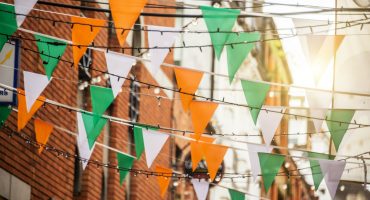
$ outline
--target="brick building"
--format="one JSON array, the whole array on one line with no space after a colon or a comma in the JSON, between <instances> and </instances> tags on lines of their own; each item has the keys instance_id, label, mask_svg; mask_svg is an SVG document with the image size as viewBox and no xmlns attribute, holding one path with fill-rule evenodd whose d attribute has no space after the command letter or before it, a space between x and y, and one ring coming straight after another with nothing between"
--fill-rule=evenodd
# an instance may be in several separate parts
<instances>
[{"instance_id":1,"label":"brick building","mask_svg":"<svg viewBox=\"0 0 370 200\"><path fill-rule=\"evenodd\" d=\"M127 176L124 184L120 187L119 180L119 175L116 170L88 165L86 169L82 172L81 163L72 157L67 158L48 151L38 154L38 150L33 147L17 136L9 137L5 131L0 130L0 199L161 199L156 177L149 177L131 174ZM180 104L167 99L157 99L155 95L165 96L164 91L142 85L135 82L126 81L121 92L107 111L108 115L149 124L158 124L168 127L180 120L184 114L178 113L173 118L173 110L181 109ZM42 94L47 98L68 105L91 111L90 95L88 87L84 87L84 81L109 88L109 81L105 76L96 72L81 68L77 71L70 67L69 63L60 61L53 75L54 78ZM134 144L131 128L117 123L108 122L97 141L135 156ZM76 113L49 104L39 110L35 116L55 125L77 133ZM23 24L22 28L68 40L71 40L71 26L65 23L54 23L50 21L28 17ZM20 69L37 73L44 74L43 64L38 53L24 50L26 48L37 51L37 47L34 41L21 40ZM78 154L76 143L76 137L58 129L54 129L49 139L48 144L71 154ZM45 10L107 20L111 19L109 13L46 5L39 1L34 8ZM105 58L102 52L88 50L80 62L81 65L93 67L100 70L106 70ZM158 164L171 168L173 163L174 147L174 140L170 138L155 161L151 170ZM114 29L103 28L95 39L93 44L104 46L119 46ZM116 163L116 153L100 146L96 146L90 159L106 163ZM137 62L129 74L140 80L158 85L141 62ZM166 26L174 26L174 18L140 17L136 23ZM127 46L139 47L147 45L146 38L146 32L133 31L127 39ZM50 13L33 10L29 15L70 22L70 16ZM97 3L86 3L86 1L58 0L58 3L78 6L99 7ZM13 110L5 125L14 131L17 127L17 113ZM35 139L33 118L21 132ZM135 161L133 168L140 169L147 169L145 162L145 154L139 161ZM72 61L72 49L69 45L62 59ZM15 34L27 38L33 38L32 34L18 30ZM173 75L171 70L163 68L168 78L174 83ZM152 8L144 8L148 12L164 12L160 9ZM173 63L173 56L171 52L166 59L165 63ZM21 70L19 74L20 80L19 88L23 88L23 76ZM170 187L164 199L170 199L173 194ZM137 52L125 51L125 54L137 55ZM183 127L190 126L181 121ZM165 12L174 12L176 10L166 10ZM13 0L4 2L13 4Z\"/></svg>"}]
</instances>

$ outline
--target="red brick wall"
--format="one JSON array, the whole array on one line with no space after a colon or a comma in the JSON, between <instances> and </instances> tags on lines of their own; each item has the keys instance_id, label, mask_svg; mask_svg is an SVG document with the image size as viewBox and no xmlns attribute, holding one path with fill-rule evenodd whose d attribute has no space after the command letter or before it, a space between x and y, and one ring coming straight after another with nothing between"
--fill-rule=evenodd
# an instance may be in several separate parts
<instances>
[{"instance_id":1,"label":"red brick wall","mask_svg":"<svg viewBox=\"0 0 370 200\"><path fill-rule=\"evenodd\" d=\"M47 199L51 197L58 199L100 199L103 169L89 164L83 174L83 181L81 194L73 197L74 165L74 158L67 159L45 151L40 156L36 149L32 148L23 141L15 136L11 139L5 134L0 133L0 167L16 176L31 186L32 199ZM55 77L43 93L46 98L68 105L77 107L77 84L78 78L76 70L72 69L68 63L60 62L53 75ZM157 99L141 95L139 122L159 125L171 127L171 111L172 102L167 100L161 101L161 106L157 106ZM156 177L134 176L130 174L130 199L162 199L159 194ZM61 109L58 112L55 106L46 106L38 111L35 116L76 133L76 113ZM28 17L22 27L32 30L65 39L71 40L71 30L69 25L60 23L53 27L51 22L29 18ZM110 130L110 138L109 145L124 152L128 152L129 144L129 127L109 122ZM71 153L75 152L76 138L66 133L55 129L49 139L48 144ZM126 81L122 93L114 100L112 115L121 118L128 119L129 97L129 81ZM44 69L39 55L34 53L22 50L21 55L21 69L44 74ZM125 185L119 186L119 175L112 168L109 172L108 199L126 199ZM156 165L170 167L170 139L166 144L150 170L154 170ZM103 28L95 40L95 45L107 45L118 46L115 36L108 42L108 31ZM138 63L139 67L134 67L139 80L157 84L142 64ZM106 70L104 53L93 51L93 67L102 70ZM152 18L146 17L144 21L148 24L174 26L174 20L166 18ZM81 11L37 4L35 8L79 15ZM70 17L33 11L31 15L67 21ZM103 150L101 146L96 146L90 159L102 161ZM16 131L17 113L13 111L6 124ZM33 119L21 132L34 138ZM139 161L135 162L134 168L147 170L144 154ZM36 43L28 41L23 41L22 46L30 49L37 50ZM72 61L72 48L68 46L63 59ZM109 150L109 162L116 164L116 153ZM105 14L85 13L89 17L106 19ZM153 94L153 88L149 89L143 86L141 93ZM79 5L76 1L59 0L56 2ZM28 38L33 38L31 34L19 31L16 33ZM91 110L90 100L88 97L86 101L88 110ZM104 131L98 138L98 142L103 142ZM166 62L173 62L172 54L167 57ZM21 83L20 87L23 88L23 76L21 72ZM68 79L74 82L60 80L56 78ZM172 73L170 70L167 76L172 77ZM98 74L93 72L93 77ZM165 95L162 90L160 95ZM135 151L130 153L135 156ZM156 9L155 12L162 12Z\"/></svg>"}]
</instances>

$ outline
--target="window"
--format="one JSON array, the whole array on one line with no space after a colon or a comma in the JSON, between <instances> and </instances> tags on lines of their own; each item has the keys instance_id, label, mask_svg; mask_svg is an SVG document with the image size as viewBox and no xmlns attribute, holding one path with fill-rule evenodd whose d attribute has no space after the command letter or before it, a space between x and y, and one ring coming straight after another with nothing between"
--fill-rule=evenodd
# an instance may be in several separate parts
<instances>
[{"instance_id":1,"label":"window","mask_svg":"<svg viewBox=\"0 0 370 200\"><path fill-rule=\"evenodd\" d=\"M15 176L0 168L0 198L1 200L6 199L4 200L11 199L20 199L24 200L31 199L31 186L21 180Z\"/></svg>"}]
</instances>

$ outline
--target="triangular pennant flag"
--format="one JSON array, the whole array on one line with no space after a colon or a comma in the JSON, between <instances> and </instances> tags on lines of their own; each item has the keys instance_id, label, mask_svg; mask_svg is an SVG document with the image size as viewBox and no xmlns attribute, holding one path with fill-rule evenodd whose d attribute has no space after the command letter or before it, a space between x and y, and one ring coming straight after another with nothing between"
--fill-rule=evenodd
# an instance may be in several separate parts
<instances>
[{"instance_id":1,"label":"triangular pennant flag","mask_svg":"<svg viewBox=\"0 0 370 200\"><path fill-rule=\"evenodd\" d=\"M52 131L53 131L53 125L44 121L39 119L35 119L34 121L34 125L36 137L36 141L41 144L46 144ZM43 150L43 146L40 146L39 151L39 153L40 155Z\"/></svg>"},{"instance_id":2,"label":"triangular pennant flag","mask_svg":"<svg viewBox=\"0 0 370 200\"><path fill-rule=\"evenodd\" d=\"M271 152L273 148L271 146L255 144L248 143L247 145L248 147L248 151L251 167L251 169L252 175L255 181L259 174L261 174L261 170L260 165L258 153L260 152L265 153L269 153Z\"/></svg>"},{"instance_id":3,"label":"triangular pennant flag","mask_svg":"<svg viewBox=\"0 0 370 200\"><path fill-rule=\"evenodd\" d=\"M203 72L182 68L174 68L174 70L178 87L181 91L180 96L183 108L185 112L187 112L190 104L193 99L193 96L188 94L193 94L194 95L196 91L197 90L203 75ZM189 93L187 94L183 94L185 93Z\"/></svg>"},{"instance_id":4,"label":"triangular pennant flag","mask_svg":"<svg viewBox=\"0 0 370 200\"><path fill-rule=\"evenodd\" d=\"M225 146L212 144L202 143L202 147L204 154L210 179L213 180L216 176L220 166L228 149L229 148Z\"/></svg>"},{"instance_id":5,"label":"triangular pennant flag","mask_svg":"<svg viewBox=\"0 0 370 200\"><path fill-rule=\"evenodd\" d=\"M333 140L336 150L338 151L341 142L345 134L354 115L355 111L356 110L344 110L336 109L334 110L329 110L327 114L326 122Z\"/></svg>"},{"instance_id":6,"label":"triangular pennant flag","mask_svg":"<svg viewBox=\"0 0 370 200\"><path fill-rule=\"evenodd\" d=\"M313 159L309 159L313 179L315 188L316 191L318 189L321 182L324 177L324 175L322 174L320 166L318 160ZM326 154L312 152L308 152L308 157L312 158L327 159L334 159L334 156Z\"/></svg>"},{"instance_id":7,"label":"triangular pennant flag","mask_svg":"<svg viewBox=\"0 0 370 200\"><path fill-rule=\"evenodd\" d=\"M329 191L331 198L334 199L338 185L340 181L342 174L345 168L346 162L344 161L324 160L318 160L322 172L323 172L326 185Z\"/></svg>"},{"instance_id":8,"label":"triangular pennant flag","mask_svg":"<svg viewBox=\"0 0 370 200\"><path fill-rule=\"evenodd\" d=\"M89 115L91 114L82 113L82 116L84 124L85 129L87 136L89 147L91 150L96 140L100 134L103 128L107 122L108 120L104 118L99 118L97 122L94 122L95 116Z\"/></svg>"},{"instance_id":9,"label":"triangular pennant flag","mask_svg":"<svg viewBox=\"0 0 370 200\"><path fill-rule=\"evenodd\" d=\"M213 143L216 138L200 136L199 141L190 141L191 155L192 166L192 170L195 171L198 166L198 163L203 159L204 155L203 156L202 142L211 143ZM191 135L190 137L194 139L196 139L196 135Z\"/></svg>"},{"instance_id":10,"label":"triangular pennant flag","mask_svg":"<svg viewBox=\"0 0 370 200\"><path fill-rule=\"evenodd\" d=\"M40 74L35 73L26 71L23 72L24 76L24 82L25 94L27 111L29 112L36 100L49 83L50 82L47 76Z\"/></svg>"},{"instance_id":11,"label":"triangular pennant flag","mask_svg":"<svg viewBox=\"0 0 370 200\"><path fill-rule=\"evenodd\" d=\"M0 128L1 128L9 116L11 112L12 109L11 106L0 106Z\"/></svg>"},{"instance_id":12,"label":"triangular pennant flag","mask_svg":"<svg viewBox=\"0 0 370 200\"><path fill-rule=\"evenodd\" d=\"M120 176L120 184L122 185L123 182L126 176L129 172L129 170L131 170L133 163L135 159L134 157L130 156L117 152L117 158L119 170Z\"/></svg>"},{"instance_id":13,"label":"triangular pennant flag","mask_svg":"<svg viewBox=\"0 0 370 200\"><path fill-rule=\"evenodd\" d=\"M206 200L209 189L209 182L203 179L191 179L191 182L195 191L196 195L198 200Z\"/></svg>"},{"instance_id":14,"label":"triangular pennant flag","mask_svg":"<svg viewBox=\"0 0 370 200\"><path fill-rule=\"evenodd\" d=\"M124 56L123 54L111 53L106 53L105 56L110 79L110 81L114 98L118 95L124 82L126 79L119 77L127 77L127 76L136 60L136 59L132 57Z\"/></svg>"},{"instance_id":15,"label":"triangular pennant flag","mask_svg":"<svg viewBox=\"0 0 370 200\"><path fill-rule=\"evenodd\" d=\"M64 53L67 46L66 42L47 37L40 35L35 34L36 42L41 59L42 59L45 70L45 73L50 81L52 74L58 63L60 59Z\"/></svg>"},{"instance_id":16,"label":"triangular pennant flag","mask_svg":"<svg viewBox=\"0 0 370 200\"><path fill-rule=\"evenodd\" d=\"M308 103L310 107L310 116L316 118L324 119L326 114L326 109L324 108L329 108L332 98L332 94L327 92L317 91L306 91L306 96ZM316 130L318 132L322 131L321 130L322 124L324 120L314 119L312 119Z\"/></svg>"},{"instance_id":17,"label":"triangular pennant flag","mask_svg":"<svg viewBox=\"0 0 370 200\"><path fill-rule=\"evenodd\" d=\"M134 135L135 146L136 156L137 160L139 160L145 148L144 147L143 130L144 129L158 130L156 129L158 128L148 127L135 126L133 127Z\"/></svg>"},{"instance_id":18,"label":"triangular pennant flag","mask_svg":"<svg viewBox=\"0 0 370 200\"><path fill-rule=\"evenodd\" d=\"M224 45L228 41L228 37L232 34L224 32L230 32L232 29L237 18L241 11L238 9L217 8L206 6L200 6L207 28L210 33L211 40L212 42L216 57L219 59L221 55Z\"/></svg>"},{"instance_id":19,"label":"triangular pennant flag","mask_svg":"<svg viewBox=\"0 0 370 200\"><path fill-rule=\"evenodd\" d=\"M156 166L156 170L155 170L158 175L157 178L158 184L160 188L160 192L162 199L166 193L168 187L170 182L173 170L165 167L160 166Z\"/></svg>"},{"instance_id":20,"label":"triangular pennant flag","mask_svg":"<svg viewBox=\"0 0 370 200\"><path fill-rule=\"evenodd\" d=\"M98 123L97 122L103 114L113 101L114 99L114 95L112 89L98 86L92 85L90 87L91 100L92 104L92 109L94 116L94 123Z\"/></svg>"},{"instance_id":21,"label":"triangular pennant flag","mask_svg":"<svg viewBox=\"0 0 370 200\"><path fill-rule=\"evenodd\" d=\"M85 53L87 49L87 45L90 45L101 29L105 24L105 20L96 19L72 16L71 19L71 23L73 23L72 32L72 42L74 46L72 47L73 53L73 60L75 69L79 68L78 67L79 62L81 58Z\"/></svg>"},{"instance_id":22,"label":"triangular pennant flag","mask_svg":"<svg viewBox=\"0 0 370 200\"><path fill-rule=\"evenodd\" d=\"M95 146L94 144L90 149L88 138L85 127L83 118L81 113L77 112L76 115L78 124L78 131L77 142L79 154L80 158L83 158L82 163L83 170L85 169L88 163L86 160L89 160Z\"/></svg>"},{"instance_id":23,"label":"triangular pennant flag","mask_svg":"<svg viewBox=\"0 0 370 200\"><path fill-rule=\"evenodd\" d=\"M149 130L143 129L143 134L145 150L146 160L148 168L150 168L154 160L157 156L166 142L169 136L167 134L152 130L148 129Z\"/></svg>"},{"instance_id":24,"label":"triangular pennant flag","mask_svg":"<svg viewBox=\"0 0 370 200\"><path fill-rule=\"evenodd\" d=\"M21 26L29 12L32 10L37 1L38 0L14 0L15 12L17 13L16 20L19 28Z\"/></svg>"},{"instance_id":25,"label":"triangular pennant flag","mask_svg":"<svg viewBox=\"0 0 370 200\"><path fill-rule=\"evenodd\" d=\"M276 130L279 126L281 121L284 114L285 108L281 107L273 107L263 106L262 109L266 109L269 111L263 110L259 113L258 120L258 125L260 128L266 145L269 145L274 137Z\"/></svg>"},{"instance_id":26,"label":"triangular pennant flag","mask_svg":"<svg viewBox=\"0 0 370 200\"><path fill-rule=\"evenodd\" d=\"M232 200L245 200L245 194L241 192L231 189L228 189L231 199Z\"/></svg>"},{"instance_id":27,"label":"triangular pennant flag","mask_svg":"<svg viewBox=\"0 0 370 200\"><path fill-rule=\"evenodd\" d=\"M27 124L28 122L31 118L44 103L46 99L45 97L41 96L40 95L31 108L29 112L27 111L26 104L26 100L25 93L23 90L19 89L17 89L18 93L17 98L18 96L18 132L22 130Z\"/></svg>"},{"instance_id":28,"label":"triangular pennant flag","mask_svg":"<svg viewBox=\"0 0 370 200\"><path fill-rule=\"evenodd\" d=\"M112 16L116 30L117 37L121 47L123 47L126 40L126 38L130 30L134 25L138 18L142 10L147 2L147 0L110 0L109 5L111 10Z\"/></svg>"},{"instance_id":29,"label":"triangular pennant flag","mask_svg":"<svg viewBox=\"0 0 370 200\"><path fill-rule=\"evenodd\" d=\"M172 47L172 46L176 39L179 34L179 32L175 32L180 30L177 28L169 27L151 26L147 26L148 32L148 41L150 58L151 62L151 67L154 74L159 70L161 65L169 52L169 48L161 48L164 47ZM163 31L165 32L160 32ZM169 32L172 31L174 32Z\"/></svg>"},{"instance_id":30,"label":"triangular pennant flag","mask_svg":"<svg viewBox=\"0 0 370 200\"><path fill-rule=\"evenodd\" d=\"M285 159L286 158L282 155L280 155L265 153L260 153L262 152L258 153L263 180L265 191L267 192L272 184L277 174Z\"/></svg>"},{"instance_id":31,"label":"triangular pennant flag","mask_svg":"<svg viewBox=\"0 0 370 200\"><path fill-rule=\"evenodd\" d=\"M259 40L260 36L261 35L257 32L253 33L249 33L231 34L230 35L227 42L229 44L235 44L233 45L228 45L227 48L228 72L230 84L233 81L234 77L238 70L241 65L252 49L255 45L255 42ZM248 42L244 44L243 45L244 42Z\"/></svg>"},{"instance_id":32,"label":"triangular pennant flag","mask_svg":"<svg viewBox=\"0 0 370 200\"><path fill-rule=\"evenodd\" d=\"M203 101L192 101L190 104L189 109L190 109L193 126L194 132L196 136L196 139L199 139L213 115L218 106L218 104L213 102Z\"/></svg>"},{"instance_id":33,"label":"triangular pennant flag","mask_svg":"<svg viewBox=\"0 0 370 200\"><path fill-rule=\"evenodd\" d=\"M11 36L17 29L17 24L16 20L15 9L13 5L2 3L0 3L0 10L3 12L0 12L0 17L1 21L0 22L0 33L2 33L2 35L0 35L0 51L1 51L4 45L8 40L8 37L6 36Z\"/></svg>"},{"instance_id":34,"label":"triangular pennant flag","mask_svg":"<svg viewBox=\"0 0 370 200\"><path fill-rule=\"evenodd\" d=\"M244 93L248 106L250 106L250 111L253 121L256 125L257 119L260 112L260 109L264 103L265 99L266 96L270 88L270 85L263 83L255 82L244 80L241 81Z\"/></svg>"}]
</instances>

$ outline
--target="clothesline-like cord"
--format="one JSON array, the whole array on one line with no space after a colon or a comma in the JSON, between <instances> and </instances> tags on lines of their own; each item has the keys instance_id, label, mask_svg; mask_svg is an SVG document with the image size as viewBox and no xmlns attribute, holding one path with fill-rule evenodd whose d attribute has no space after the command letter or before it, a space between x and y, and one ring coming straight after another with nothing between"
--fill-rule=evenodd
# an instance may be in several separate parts
<instances>
[{"instance_id":1,"label":"clothesline-like cord","mask_svg":"<svg viewBox=\"0 0 370 200\"><path fill-rule=\"evenodd\" d=\"M170 136L181 138L187 140L196 141L194 139L187 137L184 136L186 131L170 128L164 127L147 124L135 122L128 120L111 116L104 115L100 117L107 119L112 122L127 126L147 128L152 127L162 130L174 132L182 132L183 134L182 136L177 134L163 132L163 134L166 134ZM61 107L69 111L70 112L78 112L90 115L93 115L93 113L83 110L79 108L76 108L63 104L47 99L45 100L37 99L37 101L43 102L45 106L45 104L56 106L58 111ZM284 149L290 151L311 152L303 149L295 149L284 147L272 145L270 145L271 147L279 149ZM0 83L0 87L10 90L18 94L25 96L24 94L20 93L14 88L5 85ZM223 139L236 142L240 142L246 144L257 144L255 143L245 142L233 140L227 138L221 137L216 137ZM290 157L307 159L307 157L296 156L288 155L281 154L281 155ZM247 151L246 149L229 146L226 147L242 151ZM341 157L352 157L354 156L341 155L337 155L334 156ZM192 133L194 132L188 131L188 133ZM198 141L199 142L203 143L202 141Z\"/></svg>"},{"instance_id":2,"label":"clothesline-like cord","mask_svg":"<svg viewBox=\"0 0 370 200\"><path fill-rule=\"evenodd\" d=\"M286 115L292 116L296 118L298 117L312 119L320 120L324 120L332 122L336 122L342 124L342 123L355 125L360 127L363 126L370 126L368 125L359 124L355 121L354 123L348 122L344 122L336 120L326 119L315 117L283 112L283 110L279 111L272 110L264 108L260 108L249 106L245 104L241 104L230 102L224 100L215 99L185 92L181 91L181 89L177 90L172 88L168 88L163 86L160 86L141 81L135 79L137 78L132 78L122 77L115 74L108 73L108 72L97 69L95 69L91 67L86 67L89 69L102 73L108 74L114 76L115 76L120 79L121 78L132 81L135 81L141 84L144 84L148 86L148 87L152 87L169 90L171 91L180 93L207 100L210 100L214 102L222 103L235 106L244 107L251 109L251 110L256 109L267 112L280 113ZM43 52L38 52L34 50L22 47L22 49L33 52L53 58L58 59L64 62L70 63L72 68L73 62L56 57L44 54ZM15 37L16 38L24 40L26 38L20 37ZM28 39L33 41L35 40L33 39ZM8 37L10 38L14 37L13 36L12 37Z\"/></svg>"},{"instance_id":3,"label":"clothesline-like cord","mask_svg":"<svg viewBox=\"0 0 370 200\"><path fill-rule=\"evenodd\" d=\"M152 176L159 176L171 178L186 178L190 179L194 178L198 179L197 176L207 174L200 172L193 172L194 176L187 174L183 174L175 171L171 173L150 171L148 170L144 170L129 168L120 167L117 165L111 164L111 162L107 163L103 163L96 160L89 159L83 158L76 154L65 151L50 145L45 144L38 142L34 139L26 134L21 133L17 132L6 126L5 126L0 130L5 130L9 137L16 136L24 140L25 140L26 144L32 145L35 148L39 148L43 147L45 151L55 152L58 157L63 157L68 158L73 157L76 159L89 165L94 165L98 168L101 167L105 167L117 170L117 172L122 171L126 171L132 173L135 175L146 175L147 177ZM252 177L252 175L248 173L249 174L237 173L222 173L226 175L221 178L234 179ZM282 172L278 172L277 176L286 176L290 177L294 176L298 177L307 176L311 176L317 174L322 174L320 173L302 174L296 175L298 174L290 174L290 171L284 171ZM271 173L267 173L264 175L268 175ZM361 163L353 163L356 164L363 164ZM260 173L258 176L262 176ZM273 175L273 173L270 174Z\"/></svg>"}]
</instances>

